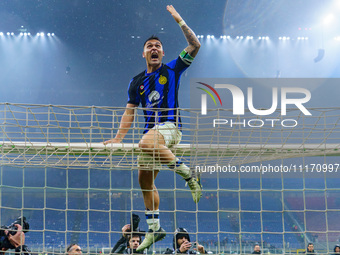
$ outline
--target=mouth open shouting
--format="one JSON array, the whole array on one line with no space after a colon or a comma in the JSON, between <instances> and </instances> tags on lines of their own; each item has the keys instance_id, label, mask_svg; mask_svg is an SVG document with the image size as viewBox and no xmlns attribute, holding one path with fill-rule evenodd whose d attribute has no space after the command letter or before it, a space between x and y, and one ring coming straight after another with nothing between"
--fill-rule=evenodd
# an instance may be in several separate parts
<instances>
[{"instance_id":1,"label":"mouth open shouting","mask_svg":"<svg viewBox=\"0 0 340 255\"><path fill-rule=\"evenodd\" d=\"M155 52L151 54L151 60L158 60L159 57L157 52Z\"/></svg>"}]
</instances>

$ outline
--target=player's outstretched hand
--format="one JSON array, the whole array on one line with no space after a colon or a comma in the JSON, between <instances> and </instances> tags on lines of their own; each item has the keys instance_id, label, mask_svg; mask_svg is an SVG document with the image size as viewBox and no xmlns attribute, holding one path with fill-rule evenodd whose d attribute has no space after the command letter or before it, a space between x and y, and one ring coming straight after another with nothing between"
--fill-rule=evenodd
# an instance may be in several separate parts
<instances>
[{"instance_id":1,"label":"player's outstretched hand","mask_svg":"<svg viewBox=\"0 0 340 255\"><path fill-rule=\"evenodd\" d=\"M115 138L114 139L108 140L103 142L104 145L106 145L110 143L120 143L121 141L121 139Z\"/></svg>"},{"instance_id":2,"label":"player's outstretched hand","mask_svg":"<svg viewBox=\"0 0 340 255\"><path fill-rule=\"evenodd\" d=\"M178 24L182 19L182 18L176 10L172 5L167 5L167 9L169 12L173 17Z\"/></svg>"}]
</instances>

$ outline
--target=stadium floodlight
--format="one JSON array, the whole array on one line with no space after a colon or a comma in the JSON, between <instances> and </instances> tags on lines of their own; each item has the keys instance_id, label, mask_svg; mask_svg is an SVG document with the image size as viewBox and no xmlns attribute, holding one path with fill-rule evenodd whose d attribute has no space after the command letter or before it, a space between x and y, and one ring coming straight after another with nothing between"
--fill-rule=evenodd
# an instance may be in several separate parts
<instances>
[{"instance_id":1,"label":"stadium floodlight","mask_svg":"<svg viewBox=\"0 0 340 255\"><path fill-rule=\"evenodd\" d=\"M14 36L14 32L11 32L11 36Z\"/></svg>"},{"instance_id":2,"label":"stadium floodlight","mask_svg":"<svg viewBox=\"0 0 340 255\"><path fill-rule=\"evenodd\" d=\"M3 32L0 32L0 36L3 36Z\"/></svg>"},{"instance_id":3,"label":"stadium floodlight","mask_svg":"<svg viewBox=\"0 0 340 255\"><path fill-rule=\"evenodd\" d=\"M51 34L49 33L47 33L47 36L51 36Z\"/></svg>"},{"instance_id":4,"label":"stadium floodlight","mask_svg":"<svg viewBox=\"0 0 340 255\"><path fill-rule=\"evenodd\" d=\"M51 32L51 36L54 36L56 34L52 33Z\"/></svg>"},{"instance_id":5,"label":"stadium floodlight","mask_svg":"<svg viewBox=\"0 0 340 255\"><path fill-rule=\"evenodd\" d=\"M335 8L340 9L340 1L334 1L335 5Z\"/></svg>"}]
</instances>

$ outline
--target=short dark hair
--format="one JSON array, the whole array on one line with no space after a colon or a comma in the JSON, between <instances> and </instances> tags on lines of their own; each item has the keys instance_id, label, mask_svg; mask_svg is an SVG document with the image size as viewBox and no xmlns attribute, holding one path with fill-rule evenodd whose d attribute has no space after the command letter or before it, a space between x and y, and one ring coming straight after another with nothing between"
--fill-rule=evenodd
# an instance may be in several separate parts
<instances>
[{"instance_id":1,"label":"short dark hair","mask_svg":"<svg viewBox=\"0 0 340 255\"><path fill-rule=\"evenodd\" d=\"M74 245L78 245L79 244L73 243L71 244L67 247L67 252L69 252Z\"/></svg>"},{"instance_id":2,"label":"short dark hair","mask_svg":"<svg viewBox=\"0 0 340 255\"><path fill-rule=\"evenodd\" d=\"M336 244L334 248L334 252L336 252L336 248L340 248L340 245L338 244Z\"/></svg>"},{"instance_id":3,"label":"short dark hair","mask_svg":"<svg viewBox=\"0 0 340 255\"><path fill-rule=\"evenodd\" d=\"M151 40L157 40L162 44L161 40L159 39L160 38L154 35L152 35L148 38L147 38L143 46L143 48L144 48L147 42Z\"/></svg>"},{"instance_id":4,"label":"short dark hair","mask_svg":"<svg viewBox=\"0 0 340 255\"><path fill-rule=\"evenodd\" d=\"M128 235L128 240L129 242L131 238L135 237L139 237L139 239L140 243L142 239L141 235L137 233L133 233L132 235Z\"/></svg>"}]
</instances>

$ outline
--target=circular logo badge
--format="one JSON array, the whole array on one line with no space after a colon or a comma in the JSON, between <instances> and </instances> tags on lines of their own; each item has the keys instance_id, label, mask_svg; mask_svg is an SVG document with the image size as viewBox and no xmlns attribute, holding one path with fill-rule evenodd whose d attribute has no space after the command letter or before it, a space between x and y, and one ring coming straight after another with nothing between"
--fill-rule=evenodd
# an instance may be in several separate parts
<instances>
[{"instance_id":1,"label":"circular logo badge","mask_svg":"<svg viewBox=\"0 0 340 255\"><path fill-rule=\"evenodd\" d=\"M163 85L167 83L167 78L164 76L160 75L159 82L159 84Z\"/></svg>"}]
</instances>

